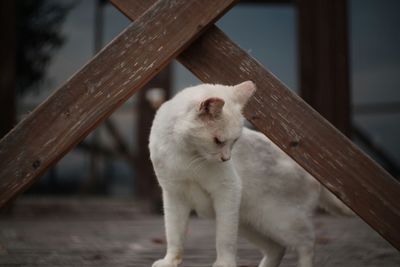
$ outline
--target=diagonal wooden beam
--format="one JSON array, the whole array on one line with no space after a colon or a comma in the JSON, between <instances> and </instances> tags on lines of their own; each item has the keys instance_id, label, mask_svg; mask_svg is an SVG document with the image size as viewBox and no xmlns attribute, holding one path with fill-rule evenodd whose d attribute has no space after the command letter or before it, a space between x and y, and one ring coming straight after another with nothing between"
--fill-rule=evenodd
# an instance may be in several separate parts
<instances>
[{"instance_id":1,"label":"diagonal wooden beam","mask_svg":"<svg viewBox=\"0 0 400 267\"><path fill-rule=\"evenodd\" d=\"M190 43L203 32L206 27L212 23L233 5L236 0L204 0L200 1L192 0L160 0L151 7L85 66L1 140L0 145L0 206L28 187L41 174L51 165L59 159L81 140L103 120L140 88L153 77Z\"/></svg>"},{"instance_id":2,"label":"diagonal wooden beam","mask_svg":"<svg viewBox=\"0 0 400 267\"><path fill-rule=\"evenodd\" d=\"M258 90L244 111L246 118L252 122L255 126L349 206L362 218L396 248L400 250L400 184L382 168L366 155L327 121L301 99L291 91L269 71L235 44L221 31L214 25L207 32L180 55L177 59L196 75L201 81L213 83L235 84L247 79L251 79L257 84ZM110 0L114 5L130 18L134 19L154 1L146 0Z\"/></svg>"}]
</instances>

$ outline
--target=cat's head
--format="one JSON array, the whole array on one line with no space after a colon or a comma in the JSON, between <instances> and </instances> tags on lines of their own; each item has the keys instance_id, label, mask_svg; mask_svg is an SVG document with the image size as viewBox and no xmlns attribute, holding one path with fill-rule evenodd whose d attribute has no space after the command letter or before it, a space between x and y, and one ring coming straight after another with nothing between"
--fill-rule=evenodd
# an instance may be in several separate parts
<instances>
[{"instance_id":1,"label":"cat's head","mask_svg":"<svg viewBox=\"0 0 400 267\"><path fill-rule=\"evenodd\" d=\"M197 95L191 100L190 110L181 129L183 134L183 139L186 145L197 155L209 161L222 162L226 161L230 159L233 146L241 134L243 126L243 121L242 110L245 105L256 89L255 83L247 81L234 86L215 85L207 84L199 86L192 91Z\"/></svg>"}]
</instances>

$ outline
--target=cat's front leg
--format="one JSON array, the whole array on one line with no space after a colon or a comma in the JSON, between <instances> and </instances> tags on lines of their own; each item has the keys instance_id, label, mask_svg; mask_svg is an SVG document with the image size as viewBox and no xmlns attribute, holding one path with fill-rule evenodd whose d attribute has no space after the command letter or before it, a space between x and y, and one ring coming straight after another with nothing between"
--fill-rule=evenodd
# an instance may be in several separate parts
<instances>
[{"instance_id":1,"label":"cat's front leg","mask_svg":"<svg viewBox=\"0 0 400 267\"><path fill-rule=\"evenodd\" d=\"M153 267L175 267L179 265L182 260L183 244L187 227L187 224L190 212L190 208L184 200L182 195L178 193L180 192L165 190L163 187L164 215L165 225L167 244L167 250L166 254L164 258L157 261L153 264Z\"/></svg>"},{"instance_id":2,"label":"cat's front leg","mask_svg":"<svg viewBox=\"0 0 400 267\"><path fill-rule=\"evenodd\" d=\"M213 201L216 217L216 243L217 257L216 261L213 265L213 267L236 267L236 254L240 204L241 196L241 181L233 169L227 169L220 173L220 177L215 177L218 182L211 194Z\"/></svg>"}]
</instances>

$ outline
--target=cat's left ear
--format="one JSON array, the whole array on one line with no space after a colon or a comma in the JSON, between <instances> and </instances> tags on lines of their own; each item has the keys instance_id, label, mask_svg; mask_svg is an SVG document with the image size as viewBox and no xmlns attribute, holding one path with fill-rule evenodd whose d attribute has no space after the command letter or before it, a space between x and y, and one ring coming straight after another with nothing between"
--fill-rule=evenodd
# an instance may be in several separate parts
<instances>
[{"instance_id":1,"label":"cat's left ear","mask_svg":"<svg viewBox=\"0 0 400 267\"><path fill-rule=\"evenodd\" d=\"M237 102L242 106L244 106L252 95L253 95L256 90L256 86L254 82L250 81L246 81L244 82L243 82L234 86L234 97Z\"/></svg>"},{"instance_id":2,"label":"cat's left ear","mask_svg":"<svg viewBox=\"0 0 400 267\"><path fill-rule=\"evenodd\" d=\"M207 99L200 103L198 110L200 116L211 118L211 119L219 117L221 115L223 107L225 103L223 99L215 97L212 97Z\"/></svg>"}]
</instances>

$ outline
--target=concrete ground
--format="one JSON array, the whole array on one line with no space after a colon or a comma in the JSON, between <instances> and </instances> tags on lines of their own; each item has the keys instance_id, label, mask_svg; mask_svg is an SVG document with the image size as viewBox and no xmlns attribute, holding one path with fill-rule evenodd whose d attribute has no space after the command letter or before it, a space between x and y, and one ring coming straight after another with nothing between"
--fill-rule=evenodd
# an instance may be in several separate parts
<instances>
[{"instance_id":1,"label":"concrete ground","mask_svg":"<svg viewBox=\"0 0 400 267\"><path fill-rule=\"evenodd\" d=\"M22 197L16 202L10 214L3 214L0 218L0 266L46 266L50 267L73 266L150 266L153 261L163 256L165 249L165 243L162 217L146 213L138 207L137 203L127 200L93 199L28 198ZM359 267L400 267L400 253L392 247L361 220L355 217L334 217L327 215L319 214L314 217L317 236L315 267ZM214 245L214 227L212 221L193 218L190 223L184 258L183 266L210 266L215 258ZM243 239L239 241L238 266L256 266L261 257L257 250ZM289 249L281 265L285 267L296 266L296 254Z\"/></svg>"}]
</instances>

